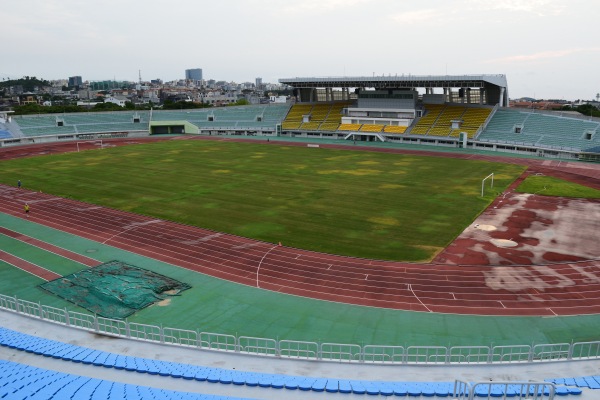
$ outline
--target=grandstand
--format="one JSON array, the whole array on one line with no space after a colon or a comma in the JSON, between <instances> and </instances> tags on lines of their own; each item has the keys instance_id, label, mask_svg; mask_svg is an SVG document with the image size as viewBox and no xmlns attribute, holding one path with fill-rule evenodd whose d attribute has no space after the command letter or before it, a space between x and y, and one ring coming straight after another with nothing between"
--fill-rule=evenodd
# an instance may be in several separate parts
<instances>
[{"instance_id":1,"label":"grandstand","mask_svg":"<svg viewBox=\"0 0 600 400\"><path fill-rule=\"evenodd\" d=\"M289 104L274 104L270 105L210 108L204 109L175 111L157 110L152 113L149 130L151 134L180 133L193 133L211 135L227 134L238 135L274 135L278 126L289 109Z\"/></svg>"},{"instance_id":2,"label":"grandstand","mask_svg":"<svg viewBox=\"0 0 600 400\"><path fill-rule=\"evenodd\" d=\"M504 75L474 75L470 76L428 76L321 78L300 78L280 79L280 82L294 87L297 102L282 124L282 135L296 137L315 137L369 141L390 141L398 143L440 146L515 153L565 159L600 160L599 123L597 119L583 118L558 112L520 111L508 108L508 87ZM330 123L323 122L321 114L312 111L326 109L330 106L339 108L342 114L340 120Z\"/></svg>"},{"instance_id":3,"label":"grandstand","mask_svg":"<svg viewBox=\"0 0 600 400\"><path fill-rule=\"evenodd\" d=\"M494 105L508 105L508 91L504 75L454 76L447 77L425 76L334 78L303 78L283 79L279 81L294 87L297 102L283 122L283 134L315 136L307 131L314 129L331 132L325 136L365 141L403 141L399 134L414 143L414 136L426 143L440 144L439 138L451 139L447 143L457 143L461 132L465 133L468 139L474 138L486 121ZM321 123L321 117L314 110L340 105L342 115L338 125ZM306 124L311 118L320 124Z\"/></svg>"},{"instance_id":4,"label":"grandstand","mask_svg":"<svg viewBox=\"0 0 600 400\"><path fill-rule=\"evenodd\" d=\"M69 113L54 115L21 115L12 117L11 122L3 118L0 122L0 146L18 145L56 141L98 139L116 137L137 137L152 134L176 134L187 133L213 135L275 135L277 130L289 109L289 105L283 104L232 107L180 110L163 110L86 113Z\"/></svg>"},{"instance_id":5,"label":"grandstand","mask_svg":"<svg viewBox=\"0 0 600 400\"><path fill-rule=\"evenodd\" d=\"M478 143L473 146L489 144L498 148L511 146L517 151L536 153L541 156L556 156L568 154L575 158L579 153L597 152L596 148L600 145L600 121L558 113L527 110L515 110L506 108L497 110L485 128L477 138Z\"/></svg>"}]
</instances>

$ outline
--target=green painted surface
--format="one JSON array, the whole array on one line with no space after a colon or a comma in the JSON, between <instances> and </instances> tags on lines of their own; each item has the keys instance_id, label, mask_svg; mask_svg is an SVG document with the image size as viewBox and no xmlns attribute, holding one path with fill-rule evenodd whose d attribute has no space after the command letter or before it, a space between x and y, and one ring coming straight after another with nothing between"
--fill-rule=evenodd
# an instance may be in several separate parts
<instances>
[{"instance_id":1,"label":"green painted surface","mask_svg":"<svg viewBox=\"0 0 600 400\"><path fill-rule=\"evenodd\" d=\"M154 305L135 314L128 320L137 322L178 328L239 335L283 339L362 344L411 345L505 345L600 340L600 316L544 317L494 317L420 313L346 305L285 295L223 281L62 232L21 219L0 213L0 224L5 227L84 255L90 256L102 262L116 259L154 271L191 284L192 288L173 298L167 306ZM86 312L36 287L43 281L0 261L0 293L57 307ZM7 252L22 251L22 245L9 241L2 241L2 249ZM40 258L38 252L32 252L32 257ZM23 252L23 258L29 261L27 252ZM54 270L50 264L47 269Z\"/></svg>"},{"instance_id":2,"label":"green painted surface","mask_svg":"<svg viewBox=\"0 0 600 400\"><path fill-rule=\"evenodd\" d=\"M10 254L26 260L41 267L52 271L60 275L66 275L81 270L82 268L81 264L58 255L41 249L18 240L0 234L0 249L10 249Z\"/></svg>"}]
</instances>

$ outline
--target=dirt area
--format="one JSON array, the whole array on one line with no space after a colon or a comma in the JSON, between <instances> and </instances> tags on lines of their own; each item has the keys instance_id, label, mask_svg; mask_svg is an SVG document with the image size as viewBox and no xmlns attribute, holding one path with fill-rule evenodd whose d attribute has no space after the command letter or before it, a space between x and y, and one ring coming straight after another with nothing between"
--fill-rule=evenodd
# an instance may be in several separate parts
<instances>
[{"instance_id":1,"label":"dirt area","mask_svg":"<svg viewBox=\"0 0 600 400\"><path fill-rule=\"evenodd\" d=\"M494 202L487 210L435 259L436 263L468 265L538 265L559 262L568 262L600 258L600 245L598 241L600 233L600 200L591 200L544 196L537 194L525 194L513 192L517 183Z\"/></svg>"}]
</instances>

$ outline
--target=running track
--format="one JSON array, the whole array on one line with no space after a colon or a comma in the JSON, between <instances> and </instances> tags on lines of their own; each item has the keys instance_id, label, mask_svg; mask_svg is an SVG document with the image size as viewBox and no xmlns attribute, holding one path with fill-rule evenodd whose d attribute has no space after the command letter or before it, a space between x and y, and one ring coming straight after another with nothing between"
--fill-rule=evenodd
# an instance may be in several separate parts
<instances>
[{"instance_id":1,"label":"running track","mask_svg":"<svg viewBox=\"0 0 600 400\"><path fill-rule=\"evenodd\" d=\"M31 221L102 243L219 278L267 290L318 299L359 305L425 312L489 315L567 315L600 313L600 259L540 266L469 266L401 263L350 258L295 249L124 212L7 186L0 185L0 211L23 218L22 205L27 201L32 207ZM600 170L584 168L580 171L559 171L558 175L596 186ZM58 145L14 150L13 156L20 156L17 152L26 152L28 156L66 151ZM556 162L513 159L549 173ZM9 152L2 152L0 158L10 158ZM522 285L525 280L537 285ZM512 160L499 157L504 163ZM435 152L434 156L449 156Z\"/></svg>"}]
</instances>

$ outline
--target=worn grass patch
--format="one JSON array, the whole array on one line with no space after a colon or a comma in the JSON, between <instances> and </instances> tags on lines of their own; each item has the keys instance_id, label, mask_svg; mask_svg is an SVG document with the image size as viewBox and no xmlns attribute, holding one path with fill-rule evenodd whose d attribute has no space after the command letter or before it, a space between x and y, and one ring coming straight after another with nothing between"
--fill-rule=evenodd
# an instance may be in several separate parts
<instances>
[{"instance_id":1,"label":"worn grass patch","mask_svg":"<svg viewBox=\"0 0 600 400\"><path fill-rule=\"evenodd\" d=\"M529 176L519 185L516 191L522 193L530 193L547 196L554 196L574 198L581 198L596 199L600 198L600 190L598 190L581 185L573 183L557 178L545 176Z\"/></svg>"}]
</instances>

